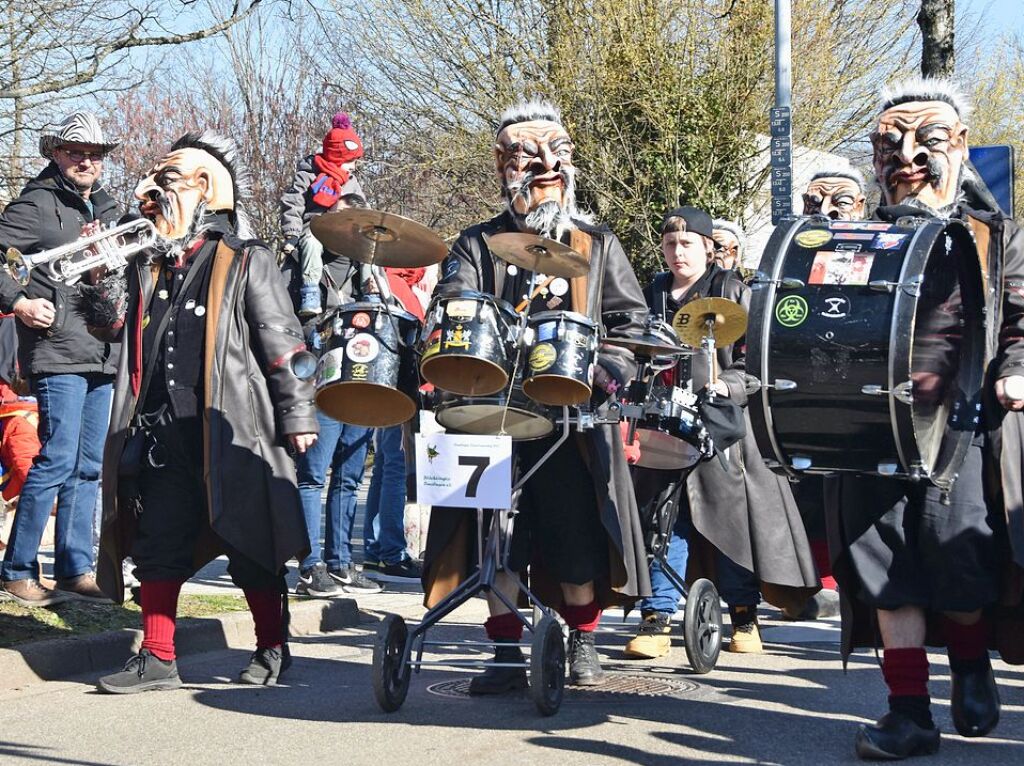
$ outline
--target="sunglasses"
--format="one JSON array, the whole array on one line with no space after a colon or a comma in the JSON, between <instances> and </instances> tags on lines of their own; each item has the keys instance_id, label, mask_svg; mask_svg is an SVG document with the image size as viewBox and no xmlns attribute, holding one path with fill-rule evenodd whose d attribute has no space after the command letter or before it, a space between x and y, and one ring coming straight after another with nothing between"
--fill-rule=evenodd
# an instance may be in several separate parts
<instances>
[{"instance_id":1,"label":"sunglasses","mask_svg":"<svg viewBox=\"0 0 1024 766\"><path fill-rule=\"evenodd\" d=\"M104 153L101 151L93 151L71 150L63 148L60 150L71 160L75 162L81 162L88 160L95 163L103 161Z\"/></svg>"}]
</instances>

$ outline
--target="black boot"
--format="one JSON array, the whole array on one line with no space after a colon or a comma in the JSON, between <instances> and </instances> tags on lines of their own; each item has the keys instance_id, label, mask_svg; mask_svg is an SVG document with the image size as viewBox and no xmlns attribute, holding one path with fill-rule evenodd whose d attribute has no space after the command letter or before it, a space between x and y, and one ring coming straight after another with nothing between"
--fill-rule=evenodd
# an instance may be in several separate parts
<instances>
[{"instance_id":1,"label":"black boot","mask_svg":"<svg viewBox=\"0 0 1024 766\"><path fill-rule=\"evenodd\" d=\"M860 759L875 760L897 760L912 756L933 754L938 751L940 742L940 731L933 725L929 727L922 726L907 715L897 710L891 710L873 725L861 725L856 736L855 746L857 755Z\"/></svg>"},{"instance_id":2,"label":"black boot","mask_svg":"<svg viewBox=\"0 0 1024 766\"><path fill-rule=\"evenodd\" d=\"M599 655L595 645L594 633L577 630L570 630L568 650L569 668L569 684L584 686L597 686L604 680L604 673L601 667Z\"/></svg>"},{"instance_id":3,"label":"black boot","mask_svg":"<svg viewBox=\"0 0 1024 766\"><path fill-rule=\"evenodd\" d=\"M496 646L494 659L482 673L473 677L469 686L469 694L474 695L493 695L526 688L528 684L524 656L517 642L509 639L495 639ZM496 665L518 663L522 667L501 667Z\"/></svg>"},{"instance_id":4,"label":"black boot","mask_svg":"<svg viewBox=\"0 0 1024 766\"><path fill-rule=\"evenodd\" d=\"M1000 701L990 661L987 656L976 663L976 667L960 668L952 671L951 712L956 731L965 737L982 737L992 731L998 723L1000 715Z\"/></svg>"},{"instance_id":5,"label":"black boot","mask_svg":"<svg viewBox=\"0 0 1024 766\"><path fill-rule=\"evenodd\" d=\"M131 658L120 672L102 677L98 682L98 688L106 693L127 694L153 690L164 690L181 688L181 684L175 660L164 661L151 654L148 649L142 649L139 653Z\"/></svg>"}]
</instances>

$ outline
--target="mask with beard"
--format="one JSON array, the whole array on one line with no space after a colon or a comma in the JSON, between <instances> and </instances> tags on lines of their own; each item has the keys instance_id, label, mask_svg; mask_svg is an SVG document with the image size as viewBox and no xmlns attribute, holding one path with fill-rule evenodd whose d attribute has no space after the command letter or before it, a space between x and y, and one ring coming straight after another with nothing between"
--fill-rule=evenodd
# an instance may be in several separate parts
<instances>
[{"instance_id":1,"label":"mask with beard","mask_svg":"<svg viewBox=\"0 0 1024 766\"><path fill-rule=\"evenodd\" d=\"M813 179L803 195L803 215L823 215L834 220L854 221L864 219L866 197L861 187L854 179L842 176L821 176Z\"/></svg>"},{"instance_id":2,"label":"mask with beard","mask_svg":"<svg viewBox=\"0 0 1024 766\"><path fill-rule=\"evenodd\" d=\"M575 213L573 145L565 129L557 122L545 118L507 124L497 135L495 147L495 161L507 207L520 227L552 239L557 239L566 231L572 228L571 216Z\"/></svg>"},{"instance_id":3,"label":"mask with beard","mask_svg":"<svg viewBox=\"0 0 1024 766\"><path fill-rule=\"evenodd\" d=\"M235 209L234 185L230 171L213 155L199 148L180 148L170 152L160 159L149 173L137 186L134 193L143 216L153 222L162 241L162 250L173 251L186 247L201 233L206 212L231 211Z\"/></svg>"},{"instance_id":4,"label":"mask with beard","mask_svg":"<svg viewBox=\"0 0 1024 766\"><path fill-rule=\"evenodd\" d=\"M964 161L967 157L967 126L962 123L956 109L945 101L908 101L888 107L880 115L876 129L872 136L874 170L886 205L906 204L920 206L942 214L957 204Z\"/></svg>"}]
</instances>

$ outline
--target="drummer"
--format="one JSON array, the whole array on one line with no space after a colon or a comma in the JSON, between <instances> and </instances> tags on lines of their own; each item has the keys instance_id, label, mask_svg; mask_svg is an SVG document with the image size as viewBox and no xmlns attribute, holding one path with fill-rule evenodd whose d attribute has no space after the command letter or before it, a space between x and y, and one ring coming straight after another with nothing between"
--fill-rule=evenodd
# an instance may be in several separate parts
<instances>
[{"instance_id":1,"label":"drummer","mask_svg":"<svg viewBox=\"0 0 1024 766\"><path fill-rule=\"evenodd\" d=\"M621 338L640 331L646 310L641 290L619 241L606 227L595 225L575 208L573 146L556 108L546 102L519 103L502 113L495 141L495 160L506 208L498 217L463 230L444 263L438 291L464 289L495 295L515 305L525 301L527 312L561 310L585 314L602 325L604 335ZM585 432L572 431L568 439L526 484L519 501L510 566L513 572L525 573L529 565L533 590L545 604L559 610L569 627L569 671L571 683L593 685L602 681L602 670L593 635L605 606L631 602L650 593L644 547L628 470L616 427L604 426ZM436 508L432 511L424 565L424 584L427 607L436 604L466 576L475 547L471 545L470 515L460 510ZM531 273L497 259L488 249L486 238L504 232L526 232L561 241L589 258L589 273L579 277L543 279L544 289L527 294ZM495 660L506 664L524 661L518 645L524 625L493 596L489 596L490 616L485 625L488 637L499 644ZM635 373L632 355L620 349L601 348L594 374L594 404L600 404ZM471 683L471 694L501 693L527 684L523 668L490 667ZM519 471L531 469L554 442L553 438L518 444ZM518 597L516 583L508 573L500 573L497 587L511 599Z\"/></svg>"},{"instance_id":2,"label":"drummer","mask_svg":"<svg viewBox=\"0 0 1024 766\"><path fill-rule=\"evenodd\" d=\"M668 551L668 563L682 575L685 568L686 538L691 537L693 563L711 561L717 571L710 573L729 609L733 631L729 651L758 654L763 651L756 614L762 589L767 600L782 606L800 603L818 587L813 564L788 482L766 469L747 426L748 435L722 455L700 463L685 476L677 472L634 467L634 478L640 505L662 501L674 490L680 511ZM661 249L668 271L658 274L644 292L650 310L670 321L679 309L697 298L722 297L749 308L749 289L734 270L721 268L714 260L713 222L705 211L687 206L668 211L661 225ZM640 602L642 622L638 633L626 647L628 657L661 657L670 651L670 621L681 595L654 561L651 571L652 597ZM745 408L748 393L741 342L717 348L718 380L709 381L703 353L684 358L675 368L675 384L698 392L710 387L722 399ZM710 546L714 555L697 555L704 546Z\"/></svg>"}]
</instances>

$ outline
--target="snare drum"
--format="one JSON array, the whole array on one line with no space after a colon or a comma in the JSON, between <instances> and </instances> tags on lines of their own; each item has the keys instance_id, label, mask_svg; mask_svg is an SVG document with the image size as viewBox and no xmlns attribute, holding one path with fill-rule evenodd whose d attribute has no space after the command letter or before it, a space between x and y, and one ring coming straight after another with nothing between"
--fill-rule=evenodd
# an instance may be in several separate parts
<instances>
[{"instance_id":1,"label":"snare drum","mask_svg":"<svg viewBox=\"0 0 1024 766\"><path fill-rule=\"evenodd\" d=\"M544 406L526 397L520 388L515 387L509 400L506 389L488 397L461 397L450 394L442 394L434 412L436 419L445 429L465 434L486 435L508 434L515 441L538 439L548 436L553 432L555 425L552 415Z\"/></svg>"},{"instance_id":2,"label":"snare drum","mask_svg":"<svg viewBox=\"0 0 1024 766\"><path fill-rule=\"evenodd\" d=\"M328 416L344 423L367 427L386 427L401 424L413 416L416 410L415 395L417 383L413 361L413 346L420 326L416 316L392 307L389 315L381 303L361 302L341 306L321 324L320 332L326 351L319 360L315 380L317 407Z\"/></svg>"},{"instance_id":3,"label":"snare drum","mask_svg":"<svg viewBox=\"0 0 1024 766\"><path fill-rule=\"evenodd\" d=\"M524 393L533 400L550 406L574 406L588 401L591 395L599 332L597 323L582 314L564 311L545 311L530 316L528 322L529 334L532 338L528 350L523 386Z\"/></svg>"},{"instance_id":4,"label":"snare drum","mask_svg":"<svg viewBox=\"0 0 1024 766\"><path fill-rule=\"evenodd\" d=\"M437 295L428 310L420 342L422 353L420 371L424 378L439 389L466 396L490 395L501 390L507 385L514 360L515 346L519 331L518 316L510 304L487 294L474 291L460 290Z\"/></svg>"},{"instance_id":5,"label":"snare drum","mask_svg":"<svg viewBox=\"0 0 1024 766\"><path fill-rule=\"evenodd\" d=\"M696 398L690 391L674 386L656 388L652 395L652 400L644 406L644 419L637 424L636 436L639 440L641 456L637 464L642 467L663 470L683 470L696 464L702 457L701 446L707 437L697 407Z\"/></svg>"}]
</instances>

